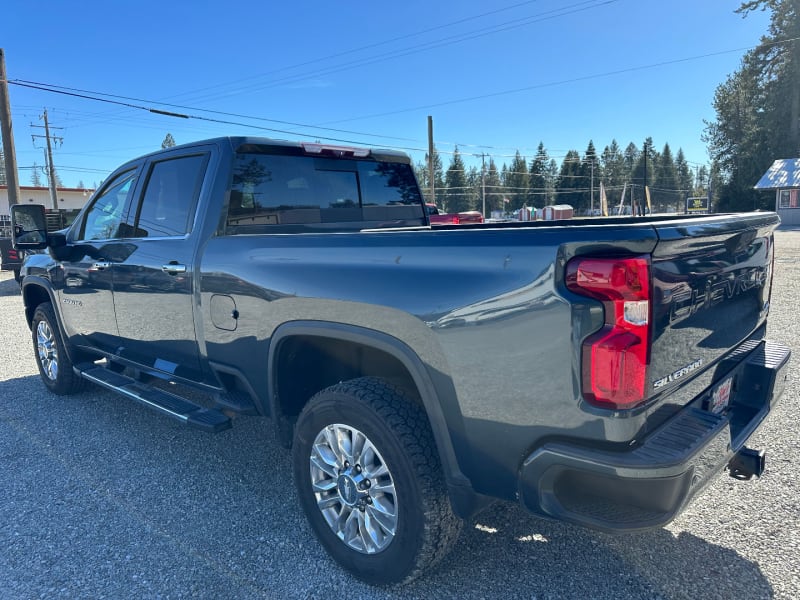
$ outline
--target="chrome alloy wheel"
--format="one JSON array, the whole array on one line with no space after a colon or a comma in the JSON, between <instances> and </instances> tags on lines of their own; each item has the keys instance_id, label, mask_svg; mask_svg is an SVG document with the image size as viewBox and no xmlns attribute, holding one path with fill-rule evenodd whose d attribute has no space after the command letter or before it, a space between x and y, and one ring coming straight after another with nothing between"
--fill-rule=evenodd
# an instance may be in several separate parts
<instances>
[{"instance_id":1,"label":"chrome alloy wheel","mask_svg":"<svg viewBox=\"0 0 800 600\"><path fill-rule=\"evenodd\" d=\"M58 361L58 354L55 336L47 321L43 320L38 322L36 332L37 348L39 360L43 371L47 378L53 381L57 381L59 364Z\"/></svg>"},{"instance_id":2,"label":"chrome alloy wheel","mask_svg":"<svg viewBox=\"0 0 800 600\"><path fill-rule=\"evenodd\" d=\"M348 547L365 554L373 554L383 551L391 544L397 530L398 506L394 480L380 453L364 434L351 426L340 424L331 424L320 431L315 438L310 457L310 472L312 486L319 510L332 530Z\"/></svg>"}]
</instances>

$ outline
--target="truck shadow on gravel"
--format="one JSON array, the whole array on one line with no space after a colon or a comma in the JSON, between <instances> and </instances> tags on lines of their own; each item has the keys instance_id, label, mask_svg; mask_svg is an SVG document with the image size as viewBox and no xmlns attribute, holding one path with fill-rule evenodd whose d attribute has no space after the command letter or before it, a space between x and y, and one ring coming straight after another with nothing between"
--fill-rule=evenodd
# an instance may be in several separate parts
<instances>
[{"instance_id":1,"label":"truck shadow on gravel","mask_svg":"<svg viewBox=\"0 0 800 600\"><path fill-rule=\"evenodd\" d=\"M20 295L20 287L18 283L12 277L8 279L0 279L0 296L16 296Z\"/></svg>"},{"instance_id":2,"label":"truck shadow on gravel","mask_svg":"<svg viewBox=\"0 0 800 600\"><path fill-rule=\"evenodd\" d=\"M67 398L47 393L37 375L0 381L0 469L16 482L5 491L4 512L15 515L13 527L26 532L21 538L0 531L0 544L14 543L15 565L3 570L13 588L31 598L46 594L55 577L67 595L89 597L109 594L121 597L153 596L354 598L626 598L773 597L772 588L756 564L737 553L685 532L676 535L666 530L612 537L565 524L539 520L514 505L500 504L487 509L466 526L453 552L429 575L405 587L391 590L371 588L347 575L331 561L313 537L300 510L292 482L290 454L276 443L271 421L257 417L237 419L232 430L215 435L194 431L111 393L94 388ZM66 575L80 565L80 577L74 585ZM147 573L148 588L143 588L142 573Z\"/></svg>"},{"instance_id":3,"label":"truck shadow on gravel","mask_svg":"<svg viewBox=\"0 0 800 600\"><path fill-rule=\"evenodd\" d=\"M468 580L480 582L484 593L464 587L462 597L500 597L571 598L674 598L733 597L770 598L774 596L772 587L756 563L731 550L686 532L675 534L666 529L634 534L610 535L566 524L537 519L515 505L499 504L482 513L464 529L457 549L433 578L445 586L450 582ZM432 582L428 581L420 585L420 592Z\"/></svg>"}]
</instances>

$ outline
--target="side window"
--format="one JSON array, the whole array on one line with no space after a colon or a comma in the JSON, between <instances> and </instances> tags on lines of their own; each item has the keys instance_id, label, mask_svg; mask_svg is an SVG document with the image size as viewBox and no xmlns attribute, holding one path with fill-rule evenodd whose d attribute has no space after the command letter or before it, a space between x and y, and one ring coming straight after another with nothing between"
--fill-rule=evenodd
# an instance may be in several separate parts
<instances>
[{"instance_id":1,"label":"side window","mask_svg":"<svg viewBox=\"0 0 800 600\"><path fill-rule=\"evenodd\" d=\"M207 155L194 155L159 161L151 166L145 189L135 222L136 237L161 237L180 236L190 232L196 204L208 159Z\"/></svg>"},{"instance_id":2,"label":"side window","mask_svg":"<svg viewBox=\"0 0 800 600\"><path fill-rule=\"evenodd\" d=\"M134 169L120 174L107 186L95 200L87 212L78 237L83 240L95 240L112 239L120 236L120 226L127 200L132 192L136 178Z\"/></svg>"}]
</instances>

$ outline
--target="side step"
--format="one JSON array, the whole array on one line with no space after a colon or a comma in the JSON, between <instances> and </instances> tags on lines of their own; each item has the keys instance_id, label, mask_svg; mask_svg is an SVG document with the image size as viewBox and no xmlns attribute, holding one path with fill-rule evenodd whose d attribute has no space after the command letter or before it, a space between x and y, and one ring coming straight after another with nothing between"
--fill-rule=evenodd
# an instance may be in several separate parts
<instances>
[{"instance_id":1,"label":"side step","mask_svg":"<svg viewBox=\"0 0 800 600\"><path fill-rule=\"evenodd\" d=\"M119 373L110 370L92 363L77 365L75 369L76 373L85 379L110 390L121 394L182 422L189 426L210 432L215 433L231 428L231 419L220 411L203 407L184 398L143 383Z\"/></svg>"}]
</instances>

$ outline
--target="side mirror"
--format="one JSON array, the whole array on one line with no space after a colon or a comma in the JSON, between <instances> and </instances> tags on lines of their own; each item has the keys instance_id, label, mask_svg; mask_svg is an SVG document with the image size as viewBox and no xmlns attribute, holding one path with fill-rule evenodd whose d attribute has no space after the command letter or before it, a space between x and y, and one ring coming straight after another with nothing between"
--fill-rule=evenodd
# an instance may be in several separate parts
<instances>
[{"instance_id":1,"label":"side mirror","mask_svg":"<svg viewBox=\"0 0 800 600\"><path fill-rule=\"evenodd\" d=\"M16 250L31 249L43 249L47 247L47 231L44 205L13 205L11 209L12 231L12 245Z\"/></svg>"}]
</instances>

